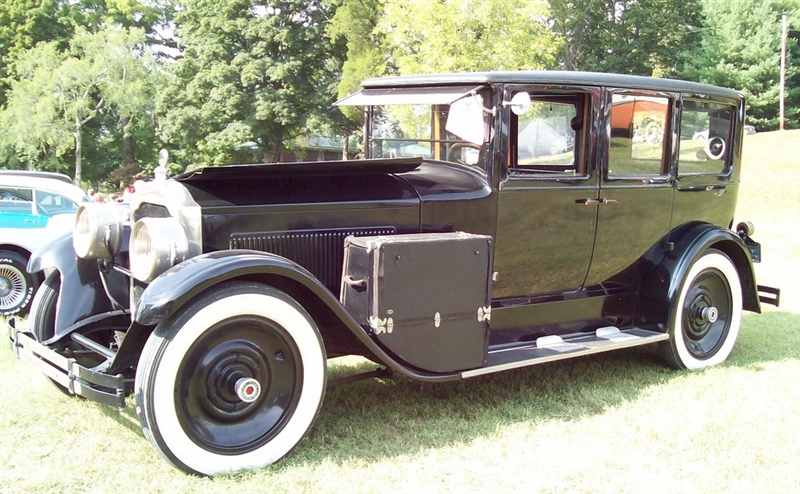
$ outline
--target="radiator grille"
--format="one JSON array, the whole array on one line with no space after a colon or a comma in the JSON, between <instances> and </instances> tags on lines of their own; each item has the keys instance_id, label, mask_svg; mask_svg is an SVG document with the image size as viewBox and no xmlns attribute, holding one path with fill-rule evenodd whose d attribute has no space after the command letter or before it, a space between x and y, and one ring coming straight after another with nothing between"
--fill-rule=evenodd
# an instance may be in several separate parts
<instances>
[{"instance_id":1,"label":"radiator grille","mask_svg":"<svg viewBox=\"0 0 800 494\"><path fill-rule=\"evenodd\" d=\"M284 232L279 232L236 234L231 235L230 244L230 249L249 249L272 253L285 257L299 264L308 270L335 294L339 294L342 273L344 252L344 239L349 235L358 236L391 235L396 233L396 229L392 227L374 227L370 228L337 229L333 230L307 230Z\"/></svg>"}]
</instances>

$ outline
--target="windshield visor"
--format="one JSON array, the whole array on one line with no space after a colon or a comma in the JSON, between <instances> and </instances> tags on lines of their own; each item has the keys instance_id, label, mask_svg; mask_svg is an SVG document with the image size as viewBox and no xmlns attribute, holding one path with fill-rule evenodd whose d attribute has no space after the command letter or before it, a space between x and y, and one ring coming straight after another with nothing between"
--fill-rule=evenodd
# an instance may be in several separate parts
<instances>
[{"instance_id":1,"label":"windshield visor","mask_svg":"<svg viewBox=\"0 0 800 494\"><path fill-rule=\"evenodd\" d=\"M337 105L362 105L367 107L368 124L367 133L368 157L379 158L421 157L427 159L455 162L470 165L481 164L485 146L490 136L490 114L486 110L491 97L488 89L472 86L457 87L365 89L339 101Z\"/></svg>"}]
</instances>

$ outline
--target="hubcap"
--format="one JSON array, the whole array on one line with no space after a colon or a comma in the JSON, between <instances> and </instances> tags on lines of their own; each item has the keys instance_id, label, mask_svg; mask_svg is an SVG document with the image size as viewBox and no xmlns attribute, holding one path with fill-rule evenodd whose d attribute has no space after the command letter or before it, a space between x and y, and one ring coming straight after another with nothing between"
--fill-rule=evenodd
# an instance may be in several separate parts
<instances>
[{"instance_id":1,"label":"hubcap","mask_svg":"<svg viewBox=\"0 0 800 494\"><path fill-rule=\"evenodd\" d=\"M244 402L248 403L252 403L259 397L261 390L260 384L257 380L250 378L245 378L243 377L238 380L235 387L237 396Z\"/></svg>"},{"instance_id":2,"label":"hubcap","mask_svg":"<svg viewBox=\"0 0 800 494\"><path fill-rule=\"evenodd\" d=\"M12 266L7 265L0 267L0 309L10 309L18 305L24 300L26 288L25 279L22 272Z\"/></svg>"},{"instance_id":3,"label":"hubcap","mask_svg":"<svg viewBox=\"0 0 800 494\"><path fill-rule=\"evenodd\" d=\"M714 307L707 307L702 310L702 317L711 324L717 321L718 315L718 310Z\"/></svg>"}]
</instances>

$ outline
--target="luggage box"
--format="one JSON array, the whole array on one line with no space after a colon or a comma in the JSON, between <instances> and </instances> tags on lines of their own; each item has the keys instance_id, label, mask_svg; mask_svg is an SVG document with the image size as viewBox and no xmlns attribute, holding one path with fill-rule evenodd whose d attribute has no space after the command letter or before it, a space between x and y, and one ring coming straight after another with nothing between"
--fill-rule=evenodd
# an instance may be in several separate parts
<instances>
[{"instance_id":1,"label":"luggage box","mask_svg":"<svg viewBox=\"0 0 800 494\"><path fill-rule=\"evenodd\" d=\"M492 238L488 236L454 232L358 237L346 237L341 300L342 304L363 327L367 328L386 349L411 365L427 371L448 372L479 367L484 364L489 327Z\"/></svg>"}]
</instances>

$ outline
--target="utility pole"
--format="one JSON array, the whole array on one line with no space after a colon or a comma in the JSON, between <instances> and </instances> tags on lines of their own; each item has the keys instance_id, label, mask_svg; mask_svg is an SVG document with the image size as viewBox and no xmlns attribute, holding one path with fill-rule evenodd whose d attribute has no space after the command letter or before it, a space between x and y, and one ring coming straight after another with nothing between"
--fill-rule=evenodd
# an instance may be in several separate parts
<instances>
[{"instance_id":1,"label":"utility pole","mask_svg":"<svg viewBox=\"0 0 800 494\"><path fill-rule=\"evenodd\" d=\"M780 90L779 113L779 127L782 132L784 129L784 109L785 105L784 101L785 83L786 61L787 26L787 15L783 14L782 19L781 55L780 66Z\"/></svg>"}]
</instances>

